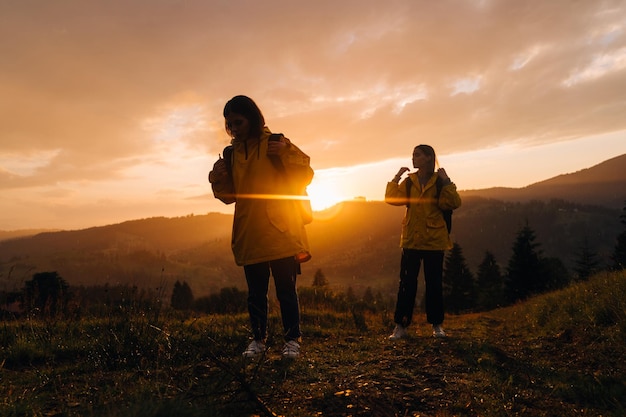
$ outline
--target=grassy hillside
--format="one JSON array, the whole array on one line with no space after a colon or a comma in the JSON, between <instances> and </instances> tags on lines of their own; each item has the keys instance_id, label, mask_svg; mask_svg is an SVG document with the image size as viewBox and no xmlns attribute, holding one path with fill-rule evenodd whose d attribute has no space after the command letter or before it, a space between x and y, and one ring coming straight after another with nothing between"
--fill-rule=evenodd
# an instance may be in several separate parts
<instances>
[{"instance_id":1,"label":"grassy hillside","mask_svg":"<svg viewBox=\"0 0 626 417\"><path fill-rule=\"evenodd\" d=\"M104 317L5 322L0 330L0 397L0 415L9 416L277 416L575 416L623 416L626 412L626 276L623 272L597 275L588 282L536 298L516 306L479 315L447 316L448 339L433 339L422 315L416 317L413 335L396 343L388 341L391 312L385 309L373 313L357 308L342 313L327 309L307 309L303 315L303 354L296 362L285 362L278 357L281 344L277 306L271 305L269 352L262 360L245 363L239 355L249 340L245 316L182 317L158 308L137 309L134 305L110 306Z\"/></svg>"}]
</instances>

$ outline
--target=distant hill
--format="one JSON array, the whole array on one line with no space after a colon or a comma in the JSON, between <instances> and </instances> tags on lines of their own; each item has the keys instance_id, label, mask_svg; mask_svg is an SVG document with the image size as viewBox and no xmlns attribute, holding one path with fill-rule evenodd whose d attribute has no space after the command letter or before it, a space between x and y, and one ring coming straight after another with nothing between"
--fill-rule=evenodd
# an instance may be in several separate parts
<instances>
[{"instance_id":1,"label":"distant hill","mask_svg":"<svg viewBox=\"0 0 626 417\"><path fill-rule=\"evenodd\" d=\"M118 224L72 231L48 232L26 237L0 241L0 290L10 291L21 288L34 272L45 271L56 271L72 285L111 285L124 284L156 288L179 279L197 283L196 290L206 293L229 285L236 272L229 247L232 216L218 213L210 213L206 215L171 218L160 217L129 221ZM230 275L220 270L218 264L231 271ZM207 262L210 266L208 273L203 268ZM194 263L186 258L193 255Z\"/></svg>"},{"instance_id":2,"label":"distant hill","mask_svg":"<svg viewBox=\"0 0 626 417\"><path fill-rule=\"evenodd\" d=\"M603 263L607 264L615 244L615 238L622 229L619 220L620 210L594 206L583 206L561 200L521 202L507 202L477 197L465 197L461 208L454 212L452 234L454 241L460 244L470 269L475 273L487 250L493 253L504 272L511 254L516 233L527 223L536 233L537 239L544 256L560 258L570 270L574 265L577 256L586 239L592 251L596 251ZM379 202L357 203L343 203L339 213L327 225L314 222L310 228L310 239L314 255L309 266L323 269L331 282L335 279L343 284L357 287L365 285L378 286L396 283L400 253L399 244L401 224L405 209Z\"/></svg>"},{"instance_id":3,"label":"distant hill","mask_svg":"<svg viewBox=\"0 0 626 417\"><path fill-rule=\"evenodd\" d=\"M42 229L23 229L19 230L6 231L0 230L0 241L10 239L21 237L31 236L42 233L47 232L53 232L58 230Z\"/></svg>"},{"instance_id":4,"label":"distant hill","mask_svg":"<svg viewBox=\"0 0 626 417\"><path fill-rule=\"evenodd\" d=\"M234 264L230 246L232 214L210 213L174 218L161 217L129 221L113 225L74 231L47 232L31 236L0 241L0 291L20 290L35 272L56 271L71 285L110 285L125 284L169 291L176 280L188 282L196 296L205 295L225 287L245 287L243 271ZM520 189L510 189L507 198L496 199L488 190L462 193L464 205L453 216L453 239L460 244L470 269L475 273L487 250L493 253L504 272L517 231L527 223L534 231L544 256L559 258L571 270L584 241L607 265L617 236L624 229L619 220L625 197L618 198L615 190L626 190L615 170L626 158L622 156L580 172L557 177ZM400 254L399 237L405 208L378 202L350 201L317 213L315 221L307 227L313 256L311 261L303 265L300 285L310 285L317 270L322 270L330 284L362 291L368 286L392 293L396 290ZM619 207L600 204L614 199L623 200Z\"/></svg>"},{"instance_id":5,"label":"distant hill","mask_svg":"<svg viewBox=\"0 0 626 417\"><path fill-rule=\"evenodd\" d=\"M72 285L110 285L125 284L169 291L176 280L188 282L196 295L205 295L225 287L244 287L243 271L234 264L230 246L230 231L232 215L214 213L173 219L149 219L78 231L48 233L0 242L0 290L19 290L34 272L56 271ZM619 210L593 206L582 206L560 200L545 202L514 203L468 196L453 218L453 238L461 245L471 270L475 272L486 251L491 251L504 269L511 254L511 248L517 232L527 222L535 231L544 256L560 258L571 269L585 238L606 264L620 229ZM311 285L315 271L321 269L331 284L361 291L368 286L394 292L397 280L400 251L398 244L404 208L391 206L381 202L346 202L318 214L318 218L308 227L313 259L304 265L300 285Z\"/></svg>"},{"instance_id":6,"label":"distant hill","mask_svg":"<svg viewBox=\"0 0 626 417\"><path fill-rule=\"evenodd\" d=\"M556 198L580 204L589 204L621 209L626 201L626 154L608 160L592 167L572 173L560 175L522 188L509 188L499 187L476 190L465 190L460 192L463 197L476 196L506 201L515 201L548 200Z\"/></svg>"}]
</instances>

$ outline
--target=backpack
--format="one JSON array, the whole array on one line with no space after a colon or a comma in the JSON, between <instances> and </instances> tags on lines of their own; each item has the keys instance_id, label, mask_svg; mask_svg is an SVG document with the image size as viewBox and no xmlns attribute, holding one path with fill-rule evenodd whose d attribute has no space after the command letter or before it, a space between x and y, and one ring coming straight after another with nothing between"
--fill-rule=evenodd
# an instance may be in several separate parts
<instances>
[{"instance_id":1,"label":"backpack","mask_svg":"<svg viewBox=\"0 0 626 417\"><path fill-rule=\"evenodd\" d=\"M452 224L452 214L453 210L441 210L447 228L448 234L451 232ZM413 183L410 177L407 177L405 184L406 186L407 203L406 205L408 209L410 206L410 191ZM443 181L441 177L437 177L436 184L436 193L435 197L438 201L443 187Z\"/></svg>"},{"instance_id":2,"label":"backpack","mask_svg":"<svg viewBox=\"0 0 626 417\"><path fill-rule=\"evenodd\" d=\"M296 190L294 194L304 197L297 200L304 226L305 225L310 224L313 219L313 212L310 200L305 185L301 190ZM227 171L232 179L232 161L234 149L233 145L229 145L224 148L223 153ZM285 173L284 167L280 164L273 163L274 165L280 172ZM283 134L271 134L270 139L278 140Z\"/></svg>"}]
</instances>

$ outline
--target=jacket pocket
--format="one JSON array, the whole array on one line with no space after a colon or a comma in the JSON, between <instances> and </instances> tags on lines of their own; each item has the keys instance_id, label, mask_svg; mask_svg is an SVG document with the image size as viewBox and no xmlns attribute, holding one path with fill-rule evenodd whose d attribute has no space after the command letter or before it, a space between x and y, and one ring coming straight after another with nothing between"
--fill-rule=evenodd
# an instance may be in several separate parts
<instances>
[{"instance_id":1,"label":"jacket pocket","mask_svg":"<svg viewBox=\"0 0 626 417\"><path fill-rule=\"evenodd\" d=\"M288 229L288 222L286 214L284 210L284 206L282 201L274 200L268 200L266 203L266 210L267 216L271 225L281 232L286 232Z\"/></svg>"},{"instance_id":2,"label":"jacket pocket","mask_svg":"<svg viewBox=\"0 0 626 417\"><path fill-rule=\"evenodd\" d=\"M427 229L439 229L444 228L447 226L446 225L442 215L438 217L432 217L427 219L426 224Z\"/></svg>"}]
</instances>

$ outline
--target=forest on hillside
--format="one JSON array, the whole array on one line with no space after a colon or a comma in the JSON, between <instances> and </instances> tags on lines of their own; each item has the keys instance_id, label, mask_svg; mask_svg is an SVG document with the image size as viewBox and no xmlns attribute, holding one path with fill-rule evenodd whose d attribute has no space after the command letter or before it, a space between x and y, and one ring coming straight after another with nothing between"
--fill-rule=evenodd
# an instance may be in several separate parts
<instances>
[{"instance_id":1,"label":"forest on hillside","mask_svg":"<svg viewBox=\"0 0 626 417\"><path fill-rule=\"evenodd\" d=\"M45 233L30 237L0 242L0 291L17 291L37 272L55 271L73 286L110 285L125 285L170 291L176 281L187 282L197 297L215 293L226 287L244 288L243 272L234 263L230 249L230 232L232 216L212 213L178 218L152 218L85 230ZM466 198L461 208L454 213L452 234L454 241L461 247L469 269L475 273L488 251L503 270L510 259L516 234L526 225L533 229L541 256L558 259L571 272L582 249L592 252L602 266L608 266L617 237L621 230L620 211L589 205L579 205L559 200L517 203L477 198ZM300 285L309 285L318 270L322 270L330 285L343 290L351 288L359 294L369 287L387 294L394 293L398 274L400 224L405 209L378 202L353 201L341 204L318 215L316 219L308 228L313 257L303 268Z\"/></svg>"}]
</instances>

